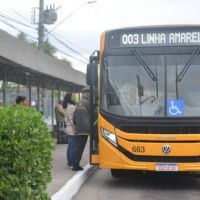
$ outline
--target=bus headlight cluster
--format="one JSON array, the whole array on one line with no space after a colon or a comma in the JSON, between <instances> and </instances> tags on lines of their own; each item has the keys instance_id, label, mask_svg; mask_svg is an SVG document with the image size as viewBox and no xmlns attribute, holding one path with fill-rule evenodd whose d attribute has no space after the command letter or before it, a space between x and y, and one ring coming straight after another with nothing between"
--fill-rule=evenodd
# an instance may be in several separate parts
<instances>
[{"instance_id":1,"label":"bus headlight cluster","mask_svg":"<svg viewBox=\"0 0 200 200\"><path fill-rule=\"evenodd\" d=\"M102 128L101 131L104 138L116 147L117 147L117 142L116 135L115 134L108 131Z\"/></svg>"}]
</instances>

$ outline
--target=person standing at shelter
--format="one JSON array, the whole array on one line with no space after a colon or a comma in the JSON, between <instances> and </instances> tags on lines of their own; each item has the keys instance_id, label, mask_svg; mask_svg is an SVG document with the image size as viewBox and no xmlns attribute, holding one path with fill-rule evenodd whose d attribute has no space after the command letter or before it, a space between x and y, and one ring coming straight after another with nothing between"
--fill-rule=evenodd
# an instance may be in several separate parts
<instances>
[{"instance_id":1,"label":"person standing at shelter","mask_svg":"<svg viewBox=\"0 0 200 200\"><path fill-rule=\"evenodd\" d=\"M65 113L63 107L63 101L61 100L59 100L55 107L55 111L56 127L55 132L57 140L58 145L59 144L64 142L65 144L67 141L66 130Z\"/></svg>"},{"instance_id":2,"label":"person standing at shelter","mask_svg":"<svg viewBox=\"0 0 200 200\"><path fill-rule=\"evenodd\" d=\"M84 87L82 91L82 100L81 100L77 103L73 118L73 122L76 128L77 134L76 145L74 148L73 154L74 158L73 167L73 171L77 171L82 170L84 169L80 166L80 161L82 157L83 152L86 145L87 139L89 134L91 130L90 113L89 93L89 89L88 87Z\"/></svg>"},{"instance_id":3,"label":"person standing at shelter","mask_svg":"<svg viewBox=\"0 0 200 200\"><path fill-rule=\"evenodd\" d=\"M75 143L76 135L75 137L76 131L73 122L73 117L75 109L75 103L72 99L72 93L67 93L64 98L63 105L64 110L65 114L66 126L66 132L68 136L68 141L67 154L66 152L67 158L67 165L71 167L72 167L73 159L73 151Z\"/></svg>"},{"instance_id":4,"label":"person standing at shelter","mask_svg":"<svg viewBox=\"0 0 200 200\"><path fill-rule=\"evenodd\" d=\"M17 96L16 99L16 104L25 106L29 106L29 101L27 97L25 96Z\"/></svg>"},{"instance_id":5,"label":"person standing at shelter","mask_svg":"<svg viewBox=\"0 0 200 200\"><path fill-rule=\"evenodd\" d=\"M55 107L55 116L57 127L59 130L63 130L64 132L65 126L65 113L63 107L63 101L61 100L60 99Z\"/></svg>"}]
</instances>

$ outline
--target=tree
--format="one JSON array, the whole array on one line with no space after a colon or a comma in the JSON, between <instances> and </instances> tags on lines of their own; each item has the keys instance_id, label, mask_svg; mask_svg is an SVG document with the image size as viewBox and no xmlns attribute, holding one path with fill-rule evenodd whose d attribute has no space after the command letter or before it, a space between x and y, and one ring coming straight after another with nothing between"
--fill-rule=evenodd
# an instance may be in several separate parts
<instances>
[{"instance_id":1,"label":"tree","mask_svg":"<svg viewBox=\"0 0 200 200\"><path fill-rule=\"evenodd\" d=\"M28 39L27 34L23 32L20 32L17 36L18 39L32 45L33 47L37 47L37 42L36 42L32 40Z\"/></svg>"},{"instance_id":2,"label":"tree","mask_svg":"<svg viewBox=\"0 0 200 200\"><path fill-rule=\"evenodd\" d=\"M66 59L67 58L63 58L62 57L61 62L69 66L70 67L72 67L71 62Z\"/></svg>"},{"instance_id":3,"label":"tree","mask_svg":"<svg viewBox=\"0 0 200 200\"><path fill-rule=\"evenodd\" d=\"M57 50L56 49L49 41L48 38L43 42L43 51L44 53L49 55L52 56L56 57L55 55ZM37 47L37 42L34 41L29 39L28 38L27 34L23 32L20 32L17 36L18 39L27 43L33 46L33 47ZM66 58L62 58L64 59L61 59L61 63L62 62L66 64L71 67L72 67L70 60L69 62Z\"/></svg>"},{"instance_id":4,"label":"tree","mask_svg":"<svg viewBox=\"0 0 200 200\"><path fill-rule=\"evenodd\" d=\"M56 52L56 48L49 42L48 37L43 43L43 52L51 56L55 56L54 55Z\"/></svg>"},{"instance_id":5,"label":"tree","mask_svg":"<svg viewBox=\"0 0 200 200\"><path fill-rule=\"evenodd\" d=\"M0 150L1 154L0 159L0 199L3 200L49 200L46 190L47 186L51 179L51 170L52 166L51 162L52 158L52 151L54 148L55 143L49 132L46 124L41 113L32 108L26 107L20 105L12 106L5 106L0 108L0 118L3 123L0 123Z\"/></svg>"},{"instance_id":6,"label":"tree","mask_svg":"<svg viewBox=\"0 0 200 200\"><path fill-rule=\"evenodd\" d=\"M56 52L56 48L49 42L48 37L43 43L43 52L51 56L55 56L54 55ZM25 42L30 44L34 47L37 47L37 42L34 41L29 39L28 38L27 34L23 32L20 32L17 36L18 39Z\"/></svg>"},{"instance_id":7,"label":"tree","mask_svg":"<svg viewBox=\"0 0 200 200\"><path fill-rule=\"evenodd\" d=\"M29 42L27 36L24 32L20 32L17 36L18 39L25 42Z\"/></svg>"}]
</instances>

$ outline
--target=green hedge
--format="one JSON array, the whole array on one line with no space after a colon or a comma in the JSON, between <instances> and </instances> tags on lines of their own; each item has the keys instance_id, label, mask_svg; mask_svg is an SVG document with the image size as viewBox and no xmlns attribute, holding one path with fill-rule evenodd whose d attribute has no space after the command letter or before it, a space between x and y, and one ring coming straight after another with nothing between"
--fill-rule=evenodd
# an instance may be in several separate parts
<instances>
[{"instance_id":1,"label":"green hedge","mask_svg":"<svg viewBox=\"0 0 200 200\"><path fill-rule=\"evenodd\" d=\"M0 199L7 200L38 200L49 199L46 192L47 184L51 179L51 154L54 147L54 142L43 119L41 114L35 110L31 108L20 106L6 106L4 107L0 107Z\"/></svg>"}]
</instances>

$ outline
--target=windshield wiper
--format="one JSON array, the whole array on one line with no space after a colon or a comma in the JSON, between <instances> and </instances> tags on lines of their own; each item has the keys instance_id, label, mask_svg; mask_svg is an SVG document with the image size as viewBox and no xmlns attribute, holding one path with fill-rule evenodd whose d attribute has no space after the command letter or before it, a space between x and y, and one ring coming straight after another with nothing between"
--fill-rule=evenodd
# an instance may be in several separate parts
<instances>
[{"instance_id":1,"label":"windshield wiper","mask_svg":"<svg viewBox=\"0 0 200 200\"><path fill-rule=\"evenodd\" d=\"M157 78L146 63L145 62L141 55L138 53L136 49L132 49L134 50L130 50L132 54L134 54L138 60L139 62L143 67L147 73L153 81L157 81Z\"/></svg>"},{"instance_id":2,"label":"windshield wiper","mask_svg":"<svg viewBox=\"0 0 200 200\"><path fill-rule=\"evenodd\" d=\"M193 51L191 56L181 71L177 76L176 80L177 82L181 82L184 76L194 61L200 52L200 48L195 48L194 51Z\"/></svg>"}]
</instances>

